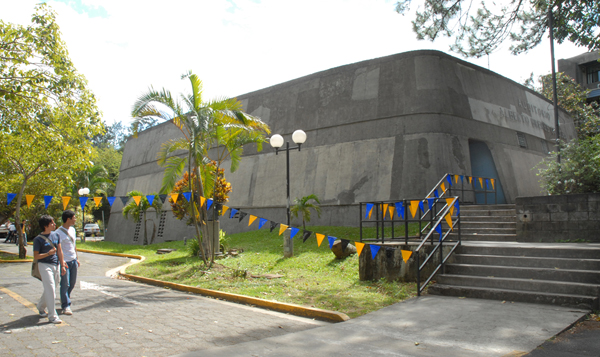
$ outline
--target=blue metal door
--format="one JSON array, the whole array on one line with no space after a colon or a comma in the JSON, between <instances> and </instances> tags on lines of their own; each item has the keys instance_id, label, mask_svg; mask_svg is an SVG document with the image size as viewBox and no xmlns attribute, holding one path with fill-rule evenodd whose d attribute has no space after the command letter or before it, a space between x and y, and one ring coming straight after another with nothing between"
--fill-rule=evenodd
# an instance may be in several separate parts
<instances>
[{"instance_id":1,"label":"blue metal door","mask_svg":"<svg viewBox=\"0 0 600 357\"><path fill-rule=\"evenodd\" d=\"M492 204L496 203L501 204L505 204L506 202L502 187L492 155L486 143L479 141L469 140L469 146L472 176L492 178L495 180L496 200L493 193L487 193L487 203ZM485 197L485 193L481 191L480 185L475 184L476 192L475 198L477 204L483 204L486 202Z\"/></svg>"}]
</instances>

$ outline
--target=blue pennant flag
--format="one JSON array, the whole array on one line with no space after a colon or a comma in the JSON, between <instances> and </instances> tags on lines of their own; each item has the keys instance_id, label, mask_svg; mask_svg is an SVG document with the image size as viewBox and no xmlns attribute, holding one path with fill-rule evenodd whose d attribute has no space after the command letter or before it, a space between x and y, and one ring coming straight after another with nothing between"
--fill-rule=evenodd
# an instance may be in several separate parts
<instances>
[{"instance_id":1,"label":"blue pennant flag","mask_svg":"<svg viewBox=\"0 0 600 357\"><path fill-rule=\"evenodd\" d=\"M435 198L427 198L428 206L430 210L432 210L434 201L435 201Z\"/></svg>"},{"instance_id":2,"label":"blue pennant flag","mask_svg":"<svg viewBox=\"0 0 600 357\"><path fill-rule=\"evenodd\" d=\"M435 198L439 198L439 195L437 189L436 190L435 188L434 193Z\"/></svg>"},{"instance_id":3,"label":"blue pennant flag","mask_svg":"<svg viewBox=\"0 0 600 357\"><path fill-rule=\"evenodd\" d=\"M373 245L369 245L372 257L372 259L376 259L375 258L379 251L381 247L379 246Z\"/></svg>"},{"instance_id":4,"label":"blue pennant flag","mask_svg":"<svg viewBox=\"0 0 600 357\"><path fill-rule=\"evenodd\" d=\"M369 216L369 212L370 213L373 207L373 204L371 203L367 203L366 206L365 218L366 220Z\"/></svg>"},{"instance_id":5,"label":"blue pennant flag","mask_svg":"<svg viewBox=\"0 0 600 357\"><path fill-rule=\"evenodd\" d=\"M328 236L328 239L330 248L331 250L334 243L337 238L336 237Z\"/></svg>"},{"instance_id":6,"label":"blue pennant flag","mask_svg":"<svg viewBox=\"0 0 600 357\"><path fill-rule=\"evenodd\" d=\"M83 211L88 200L88 197L81 197L79 198L80 202L80 204Z\"/></svg>"},{"instance_id":7,"label":"blue pennant flag","mask_svg":"<svg viewBox=\"0 0 600 357\"><path fill-rule=\"evenodd\" d=\"M489 186L489 179L485 179L486 185L486 189L489 190L490 189Z\"/></svg>"},{"instance_id":8,"label":"blue pennant flag","mask_svg":"<svg viewBox=\"0 0 600 357\"><path fill-rule=\"evenodd\" d=\"M421 211L421 213L424 213L425 210L424 209L423 201L419 201L419 204L418 205Z\"/></svg>"},{"instance_id":9,"label":"blue pennant flag","mask_svg":"<svg viewBox=\"0 0 600 357\"><path fill-rule=\"evenodd\" d=\"M233 218L238 211L237 209L231 208L230 217L231 218Z\"/></svg>"},{"instance_id":10,"label":"blue pennant flag","mask_svg":"<svg viewBox=\"0 0 600 357\"><path fill-rule=\"evenodd\" d=\"M450 186L454 185L452 184L452 180L451 176L448 175L446 178Z\"/></svg>"},{"instance_id":11,"label":"blue pennant flag","mask_svg":"<svg viewBox=\"0 0 600 357\"><path fill-rule=\"evenodd\" d=\"M293 239L295 235L299 232L299 228L291 227L290 238L291 239Z\"/></svg>"},{"instance_id":12,"label":"blue pennant flag","mask_svg":"<svg viewBox=\"0 0 600 357\"><path fill-rule=\"evenodd\" d=\"M460 175L461 183L465 182L464 181L464 176L462 175Z\"/></svg>"},{"instance_id":13,"label":"blue pennant flag","mask_svg":"<svg viewBox=\"0 0 600 357\"><path fill-rule=\"evenodd\" d=\"M7 205L11 203L11 202L16 196L16 194L12 193L7 193Z\"/></svg>"},{"instance_id":14,"label":"blue pennant flag","mask_svg":"<svg viewBox=\"0 0 600 357\"><path fill-rule=\"evenodd\" d=\"M403 202L397 202L396 201L395 206L397 213L398 217L404 219L404 207Z\"/></svg>"},{"instance_id":15,"label":"blue pennant flag","mask_svg":"<svg viewBox=\"0 0 600 357\"><path fill-rule=\"evenodd\" d=\"M207 209L208 211L213 203L213 200L211 199L207 199Z\"/></svg>"},{"instance_id":16,"label":"blue pennant flag","mask_svg":"<svg viewBox=\"0 0 600 357\"><path fill-rule=\"evenodd\" d=\"M264 218L260 218L259 220L259 224L258 229L261 229L263 225L267 222L268 222L268 220Z\"/></svg>"},{"instance_id":17,"label":"blue pennant flag","mask_svg":"<svg viewBox=\"0 0 600 357\"><path fill-rule=\"evenodd\" d=\"M459 201L457 200L456 200L454 205L456 209L456 215L458 216L460 213Z\"/></svg>"},{"instance_id":18,"label":"blue pennant flag","mask_svg":"<svg viewBox=\"0 0 600 357\"><path fill-rule=\"evenodd\" d=\"M53 197L54 196L50 196L46 195L45 197L44 195L45 208L47 209Z\"/></svg>"},{"instance_id":19,"label":"blue pennant flag","mask_svg":"<svg viewBox=\"0 0 600 357\"><path fill-rule=\"evenodd\" d=\"M154 198L155 198L155 195L147 195L146 197L148 201L150 206L152 206Z\"/></svg>"},{"instance_id":20,"label":"blue pennant flag","mask_svg":"<svg viewBox=\"0 0 600 357\"><path fill-rule=\"evenodd\" d=\"M191 198L191 192L186 192L182 193L185 198L188 201L186 202L190 202Z\"/></svg>"},{"instance_id":21,"label":"blue pennant flag","mask_svg":"<svg viewBox=\"0 0 600 357\"><path fill-rule=\"evenodd\" d=\"M111 197L107 197L107 199L109 203L110 206L112 207L113 204L116 198L117 197L112 196Z\"/></svg>"},{"instance_id":22,"label":"blue pennant flag","mask_svg":"<svg viewBox=\"0 0 600 357\"><path fill-rule=\"evenodd\" d=\"M439 239L441 242L442 238L442 230L441 225L438 224L436 227L436 230L439 234Z\"/></svg>"}]
</instances>

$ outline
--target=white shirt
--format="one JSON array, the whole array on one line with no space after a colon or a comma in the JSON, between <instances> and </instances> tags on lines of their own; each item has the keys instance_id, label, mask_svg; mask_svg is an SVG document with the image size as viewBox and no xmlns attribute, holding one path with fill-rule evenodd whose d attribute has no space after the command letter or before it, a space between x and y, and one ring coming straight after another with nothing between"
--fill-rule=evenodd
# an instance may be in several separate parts
<instances>
[{"instance_id":1,"label":"white shirt","mask_svg":"<svg viewBox=\"0 0 600 357\"><path fill-rule=\"evenodd\" d=\"M63 227L61 226L54 231L59 235L60 239L60 245L61 245L65 262L69 262L77 259L76 246L74 240L76 236L76 232L74 227L72 226L68 229L70 236L74 238L72 240L65 232Z\"/></svg>"}]
</instances>

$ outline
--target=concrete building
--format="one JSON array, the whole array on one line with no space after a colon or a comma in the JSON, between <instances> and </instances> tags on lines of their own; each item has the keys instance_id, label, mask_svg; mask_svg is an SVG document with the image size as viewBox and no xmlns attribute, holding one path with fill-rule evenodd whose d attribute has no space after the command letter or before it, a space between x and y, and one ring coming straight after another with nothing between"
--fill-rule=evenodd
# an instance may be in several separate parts
<instances>
[{"instance_id":1,"label":"concrete building","mask_svg":"<svg viewBox=\"0 0 600 357\"><path fill-rule=\"evenodd\" d=\"M289 141L294 130L303 129L309 136L301 151L290 152L292 198L315 194L321 198L323 213L320 218L314 217L310 224L358 226L358 202L422 198L447 173L496 178L499 188L498 202L514 202L516 197L541 194L535 167L553 148L555 136L552 103L530 89L488 70L437 51L414 51L365 61L327 70L239 96L247 112L260 117L270 125L273 134L281 134ZM246 147L240 168L234 173L226 173L226 178L234 185L228 205L257 216L278 222L286 222L286 186L285 155L277 155L267 143L262 153ZM149 194L160 191L163 169L156 164L156 155L162 143L177 136L178 132L171 123L164 123L140 133L138 139L128 139L125 149L115 195L123 196L133 189ZM122 218L122 204L117 200L112 208L107 240L128 243L141 243L141 231L135 224ZM175 240L193 237L193 230L173 218L170 211L156 221L160 228L158 240ZM572 121L561 109L560 114L561 135L568 140L576 136ZM237 219L222 218L222 229L230 233L248 230L247 219L239 224Z\"/></svg>"},{"instance_id":2,"label":"concrete building","mask_svg":"<svg viewBox=\"0 0 600 357\"><path fill-rule=\"evenodd\" d=\"M590 52L566 59L562 59L558 61L558 70L568 75L584 88L591 90L591 91L588 95L588 103L594 101L598 102L600 105L600 52Z\"/></svg>"}]
</instances>

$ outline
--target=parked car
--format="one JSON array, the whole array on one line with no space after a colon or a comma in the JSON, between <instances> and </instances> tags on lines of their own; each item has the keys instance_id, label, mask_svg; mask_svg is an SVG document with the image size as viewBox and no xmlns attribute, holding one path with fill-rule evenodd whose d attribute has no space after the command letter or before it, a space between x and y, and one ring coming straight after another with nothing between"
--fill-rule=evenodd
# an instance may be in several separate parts
<instances>
[{"instance_id":1,"label":"parked car","mask_svg":"<svg viewBox=\"0 0 600 357\"><path fill-rule=\"evenodd\" d=\"M85 236L89 236L96 235L100 233L100 229L98 224L86 224L84 227L84 232Z\"/></svg>"},{"instance_id":2,"label":"parked car","mask_svg":"<svg viewBox=\"0 0 600 357\"><path fill-rule=\"evenodd\" d=\"M0 238L6 238L9 232L9 227L7 223L0 225Z\"/></svg>"}]
</instances>

